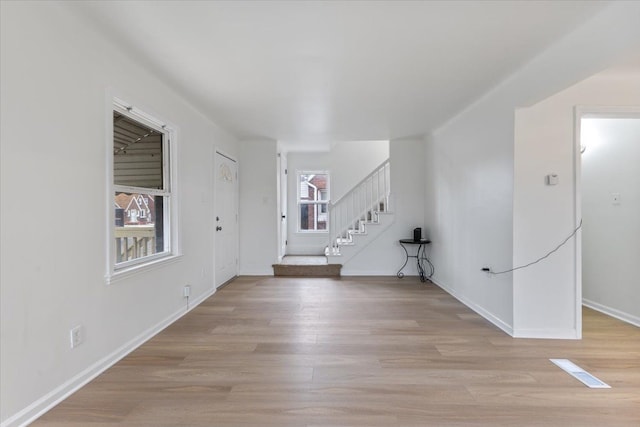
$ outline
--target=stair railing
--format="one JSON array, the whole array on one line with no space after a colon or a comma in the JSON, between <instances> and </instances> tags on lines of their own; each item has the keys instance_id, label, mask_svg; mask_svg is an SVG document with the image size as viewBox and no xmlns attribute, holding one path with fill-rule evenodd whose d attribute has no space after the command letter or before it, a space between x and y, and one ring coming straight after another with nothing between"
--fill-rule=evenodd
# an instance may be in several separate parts
<instances>
[{"instance_id":1,"label":"stair railing","mask_svg":"<svg viewBox=\"0 0 640 427\"><path fill-rule=\"evenodd\" d=\"M388 158L347 193L334 202L329 202L329 241L328 246L330 253L339 254L339 246L352 241L352 234L364 231L364 225L368 222L377 222L377 212L389 212L390 180L390 163Z\"/></svg>"}]
</instances>

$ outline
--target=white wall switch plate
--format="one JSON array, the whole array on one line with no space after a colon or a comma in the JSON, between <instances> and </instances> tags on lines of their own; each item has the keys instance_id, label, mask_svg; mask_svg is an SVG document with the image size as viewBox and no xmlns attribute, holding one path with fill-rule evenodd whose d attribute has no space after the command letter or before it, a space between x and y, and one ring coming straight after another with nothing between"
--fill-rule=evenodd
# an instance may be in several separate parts
<instances>
[{"instance_id":1,"label":"white wall switch plate","mask_svg":"<svg viewBox=\"0 0 640 427\"><path fill-rule=\"evenodd\" d=\"M557 185L559 182L559 178L557 174L547 174L545 178L546 185Z\"/></svg>"}]
</instances>

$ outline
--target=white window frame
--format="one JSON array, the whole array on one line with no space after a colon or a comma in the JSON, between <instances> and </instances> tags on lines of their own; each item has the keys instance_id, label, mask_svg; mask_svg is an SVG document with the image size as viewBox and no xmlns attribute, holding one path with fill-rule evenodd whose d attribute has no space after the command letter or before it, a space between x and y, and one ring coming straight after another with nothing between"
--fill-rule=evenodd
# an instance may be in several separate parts
<instances>
[{"instance_id":1,"label":"white window frame","mask_svg":"<svg viewBox=\"0 0 640 427\"><path fill-rule=\"evenodd\" d=\"M296 200L297 232L306 234L309 233L329 233L329 221L328 210L330 199L330 175L329 171L321 170L298 170L296 177ZM301 175L313 175L326 175L327 179L326 183L327 199L326 201L300 201L301 186L300 181ZM306 230L302 229L300 209L302 204L320 206L318 205L326 204L327 208L327 218L326 220L327 226L325 230ZM316 212L320 213L318 209Z\"/></svg>"},{"instance_id":2,"label":"white window frame","mask_svg":"<svg viewBox=\"0 0 640 427\"><path fill-rule=\"evenodd\" d=\"M176 169L177 161L177 135L176 128L154 117L118 98L113 98L108 110L107 133L107 194L109 210L107 216L107 272L104 280L109 284L139 273L176 260L182 256L179 250L178 228L177 177ZM118 185L114 183L113 132L113 116L114 110L163 134L163 189L153 189L141 187ZM115 221L114 196L116 192L136 193L165 197L163 208L163 233L164 251L124 262L116 263Z\"/></svg>"}]
</instances>

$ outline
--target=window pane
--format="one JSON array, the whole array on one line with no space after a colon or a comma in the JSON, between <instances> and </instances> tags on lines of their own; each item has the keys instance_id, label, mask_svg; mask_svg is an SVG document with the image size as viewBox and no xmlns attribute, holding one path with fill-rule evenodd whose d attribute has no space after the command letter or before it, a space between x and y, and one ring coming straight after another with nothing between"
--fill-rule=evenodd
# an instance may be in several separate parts
<instances>
[{"instance_id":1,"label":"window pane","mask_svg":"<svg viewBox=\"0 0 640 427\"><path fill-rule=\"evenodd\" d=\"M114 111L113 127L114 137L114 184L119 185L159 189L163 189L163 134L156 130L139 122Z\"/></svg>"},{"instance_id":2,"label":"window pane","mask_svg":"<svg viewBox=\"0 0 640 427\"><path fill-rule=\"evenodd\" d=\"M310 204L304 203L300 205L300 231L318 231L327 230L327 203Z\"/></svg>"},{"instance_id":3,"label":"window pane","mask_svg":"<svg viewBox=\"0 0 640 427\"><path fill-rule=\"evenodd\" d=\"M327 221L326 204L319 204L317 205L318 213L316 225L316 230L327 230Z\"/></svg>"},{"instance_id":4,"label":"window pane","mask_svg":"<svg viewBox=\"0 0 640 427\"><path fill-rule=\"evenodd\" d=\"M299 201L313 201L328 200L328 174L299 174Z\"/></svg>"},{"instance_id":5,"label":"window pane","mask_svg":"<svg viewBox=\"0 0 640 427\"><path fill-rule=\"evenodd\" d=\"M164 197L144 194L116 192L114 200L115 216L115 226L114 230L116 253L116 263L120 263L159 253L164 251L164 217L166 201Z\"/></svg>"},{"instance_id":6,"label":"window pane","mask_svg":"<svg viewBox=\"0 0 640 427\"><path fill-rule=\"evenodd\" d=\"M299 217L300 231L320 231L327 230L329 191L328 185L329 177L328 173L321 173L303 172L298 175L298 181L299 191L297 195L299 207Z\"/></svg>"},{"instance_id":7,"label":"window pane","mask_svg":"<svg viewBox=\"0 0 640 427\"><path fill-rule=\"evenodd\" d=\"M314 206L311 206L307 204L303 204L301 205L300 206L300 229L303 230L313 230L312 221L312 215L310 218L309 212L309 208ZM311 229L309 226L311 222Z\"/></svg>"},{"instance_id":8,"label":"window pane","mask_svg":"<svg viewBox=\"0 0 640 427\"><path fill-rule=\"evenodd\" d=\"M301 176L299 196L300 200L310 200L309 197L309 188L308 181L304 180L303 181L303 176Z\"/></svg>"}]
</instances>

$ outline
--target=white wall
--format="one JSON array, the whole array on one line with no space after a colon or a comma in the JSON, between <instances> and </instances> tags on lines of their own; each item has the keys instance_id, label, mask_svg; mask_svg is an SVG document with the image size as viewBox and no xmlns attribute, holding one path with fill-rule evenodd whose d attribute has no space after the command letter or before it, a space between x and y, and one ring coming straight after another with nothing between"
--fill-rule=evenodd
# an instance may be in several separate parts
<instances>
[{"instance_id":1,"label":"white wall","mask_svg":"<svg viewBox=\"0 0 640 427\"><path fill-rule=\"evenodd\" d=\"M480 272L483 266L491 265L495 268L508 268L511 264L513 165L511 114L506 106L492 105L475 109L458 122L427 139L426 158L426 175L427 197L425 203L426 218L425 225L432 242L432 260L435 270L433 281L509 333L512 322L512 293L510 276L490 277Z\"/></svg>"},{"instance_id":2,"label":"white wall","mask_svg":"<svg viewBox=\"0 0 640 427\"><path fill-rule=\"evenodd\" d=\"M236 155L235 139L198 113L184 99L97 34L56 2L2 2L0 47L1 105L1 307L0 408L3 426L21 424L99 372L166 324L187 311L181 288L187 283L192 286L192 302L213 293L213 145ZM105 138L106 125L112 116L106 93L106 88L177 127L179 212L183 257L178 261L106 286L105 282L107 209L106 155L111 142ZM76 325L84 326L85 342L73 350L69 346L69 329Z\"/></svg>"},{"instance_id":3,"label":"white wall","mask_svg":"<svg viewBox=\"0 0 640 427\"><path fill-rule=\"evenodd\" d=\"M518 110L516 114L515 186L514 211L514 242L520 242L514 249L514 264L518 265L532 261L545 254L566 238L577 225L575 191L574 106L640 105L640 74L619 74L605 73L585 80L529 108ZM576 303L580 299L576 272L576 240L572 240L552 256L533 267L514 272L514 294L515 328L518 336L543 336L573 338L580 337L580 305ZM545 186L544 175L555 172L559 177L559 184L555 186Z\"/></svg>"},{"instance_id":4,"label":"white wall","mask_svg":"<svg viewBox=\"0 0 640 427\"><path fill-rule=\"evenodd\" d=\"M297 173L300 171L330 171L330 196L333 200L334 176L334 171L330 169L330 155L326 152L300 152L300 153L288 153L288 238L287 255L324 255L324 250L328 243L328 233L311 233L298 231L298 221L297 196L299 189L297 182Z\"/></svg>"},{"instance_id":5,"label":"white wall","mask_svg":"<svg viewBox=\"0 0 640 427\"><path fill-rule=\"evenodd\" d=\"M559 253L553 263L561 262L562 270L545 271L530 269L523 273L539 272L526 284L515 281L511 274L491 276L479 271L485 265L497 270L507 269L528 259L571 229L573 222L570 194L565 196L566 202L560 213L554 204L559 198L547 199L538 197L535 190L544 174L536 173L533 178L527 175L526 165L531 161L542 163L546 175L551 167L569 179L570 171L546 160L546 149L558 141L534 141L538 145L523 152L518 141L514 152L514 110L537 102L637 52L640 47L640 3L618 2L610 5L592 19L543 52L427 138L427 182L425 223L434 241L432 257L436 268L435 281L469 306L506 331L519 336L546 337L575 337L573 321L575 306L568 294L573 292L574 285L571 281L571 254ZM550 212L554 214L553 221L548 220ZM528 211L520 201L527 201ZM555 284L550 290L546 283ZM561 164L566 165L565 155Z\"/></svg>"},{"instance_id":6,"label":"white wall","mask_svg":"<svg viewBox=\"0 0 640 427\"><path fill-rule=\"evenodd\" d=\"M332 171L331 194L331 200L335 202L355 186L378 166L388 159L390 150L389 145L389 141L384 140L382 141L352 141L336 142L331 145L330 158L330 170Z\"/></svg>"},{"instance_id":7,"label":"white wall","mask_svg":"<svg viewBox=\"0 0 640 427\"><path fill-rule=\"evenodd\" d=\"M277 263L278 253L278 232L279 210L277 203L277 141L268 139L243 140L240 144L239 173L239 236L240 240L239 253L240 264L239 273L243 275L273 275L272 264Z\"/></svg>"},{"instance_id":8,"label":"white wall","mask_svg":"<svg viewBox=\"0 0 640 427\"><path fill-rule=\"evenodd\" d=\"M422 139L399 139L391 141L389 146L391 174L390 182L391 186L391 210L394 214L394 223L381 235L348 261L342 268L342 275L375 275L394 276L405 261L405 255L397 240L413 237L413 229L417 227L423 227L424 215L425 170L424 157L424 143ZM418 274L414 259L411 259L403 271L408 276ZM423 228L423 237L430 238Z\"/></svg>"},{"instance_id":9,"label":"white wall","mask_svg":"<svg viewBox=\"0 0 640 427\"><path fill-rule=\"evenodd\" d=\"M582 120L581 141L586 148L582 157L582 183L581 187L583 227L582 234L582 274L583 300L590 305L640 326L640 289L636 264L640 258L640 170L640 118L609 119L593 118ZM620 195L617 203L613 199L613 193Z\"/></svg>"}]
</instances>

